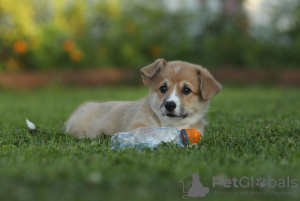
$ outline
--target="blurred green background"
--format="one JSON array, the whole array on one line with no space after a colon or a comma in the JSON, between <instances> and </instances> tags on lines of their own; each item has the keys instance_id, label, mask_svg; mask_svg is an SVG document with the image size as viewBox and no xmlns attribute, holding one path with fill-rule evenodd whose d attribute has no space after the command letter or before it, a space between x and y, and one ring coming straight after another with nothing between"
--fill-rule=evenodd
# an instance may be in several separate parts
<instances>
[{"instance_id":1,"label":"blurred green background","mask_svg":"<svg viewBox=\"0 0 300 201\"><path fill-rule=\"evenodd\" d=\"M285 68L299 68L300 58L300 1L296 0L281 1L259 0L167 0L163 1L159 0L75 0L0 0L0 71L7 71L55 69L116 67L123 68L140 68L160 57L170 60L183 60L211 67L231 66L237 68L258 68L262 69Z\"/></svg>"}]
</instances>

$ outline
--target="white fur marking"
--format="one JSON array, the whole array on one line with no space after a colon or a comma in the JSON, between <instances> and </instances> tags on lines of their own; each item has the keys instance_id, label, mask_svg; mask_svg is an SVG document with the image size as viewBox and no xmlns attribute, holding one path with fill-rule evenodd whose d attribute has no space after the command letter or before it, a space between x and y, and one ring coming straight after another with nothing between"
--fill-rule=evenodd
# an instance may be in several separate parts
<instances>
[{"instance_id":1,"label":"white fur marking","mask_svg":"<svg viewBox=\"0 0 300 201\"><path fill-rule=\"evenodd\" d=\"M26 118L26 123L29 129L31 130L35 130L36 128L35 124L31 122Z\"/></svg>"},{"instance_id":2,"label":"white fur marking","mask_svg":"<svg viewBox=\"0 0 300 201\"><path fill-rule=\"evenodd\" d=\"M175 69L175 73L177 74L181 68L181 66L177 66L173 69Z\"/></svg>"},{"instance_id":3,"label":"white fur marking","mask_svg":"<svg viewBox=\"0 0 300 201\"><path fill-rule=\"evenodd\" d=\"M180 101L177 95L176 90L176 85L175 83L174 89L172 93L168 99L168 101L173 101L177 104L176 105L180 103Z\"/></svg>"},{"instance_id":4,"label":"white fur marking","mask_svg":"<svg viewBox=\"0 0 300 201\"><path fill-rule=\"evenodd\" d=\"M180 100L178 96L177 95L176 89L176 85L175 83L174 89L172 93L168 99L167 101L171 101L175 102L176 106L176 108L174 112L175 112L175 114L179 115L181 105L180 104Z\"/></svg>"}]
</instances>

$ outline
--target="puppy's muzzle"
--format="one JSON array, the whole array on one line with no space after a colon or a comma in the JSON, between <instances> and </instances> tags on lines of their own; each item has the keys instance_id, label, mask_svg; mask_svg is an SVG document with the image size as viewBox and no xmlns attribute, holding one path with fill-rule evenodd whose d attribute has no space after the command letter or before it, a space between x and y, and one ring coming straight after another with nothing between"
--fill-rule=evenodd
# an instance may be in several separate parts
<instances>
[{"instance_id":1,"label":"puppy's muzzle","mask_svg":"<svg viewBox=\"0 0 300 201\"><path fill-rule=\"evenodd\" d=\"M165 103L165 107L168 112L171 112L175 110L176 108L176 103L173 101L168 101L166 102Z\"/></svg>"}]
</instances>

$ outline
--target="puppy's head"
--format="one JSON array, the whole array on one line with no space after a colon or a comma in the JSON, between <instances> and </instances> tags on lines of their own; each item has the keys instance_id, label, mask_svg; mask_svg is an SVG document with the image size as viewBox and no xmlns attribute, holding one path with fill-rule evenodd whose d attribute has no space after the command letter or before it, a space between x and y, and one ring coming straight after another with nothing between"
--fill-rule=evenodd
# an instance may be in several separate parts
<instances>
[{"instance_id":1,"label":"puppy's head","mask_svg":"<svg viewBox=\"0 0 300 201\"><path fill-rule=\"evenodd\" d=\"M162 118L166 120L172 120L180 118L184 119L188 117L193 117L202 118L205 114L209 99L218 93L222 87L204 67L180 61L167 62L163 59L158 59L153 63L141 69L141 73L144 84L150 88L149 104L159 118Z\"/></svg>"}]
</instances>

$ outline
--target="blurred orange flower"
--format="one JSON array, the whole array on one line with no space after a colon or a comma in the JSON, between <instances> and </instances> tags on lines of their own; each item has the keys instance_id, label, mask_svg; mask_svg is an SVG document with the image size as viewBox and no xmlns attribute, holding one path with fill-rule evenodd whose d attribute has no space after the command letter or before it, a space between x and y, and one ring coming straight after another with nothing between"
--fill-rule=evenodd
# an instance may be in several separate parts
<instances>
[{"instance_id":1,"label":"blurred orange flower","mask_svg":"<svg viewBox=\"0 0 300 201\"><path fill-rule=\"evenodd\" d=\"M26 41L22 40L17 40L13 45L13 47L14 51L19 53L23 53L27 50L28 44Z\"/></svg>"},{"instance_id":2,"label":"blurred orange flower","mask_svg":"<svg viewBox=\"0 0 300 201\"><path fill-rule=\"evenodd\" d=\"M76 45L74 41L70 40L65 40L62 45L63 49L66 51L70 52L75 49Z\"/></svg>"},{"instance_id":3,"label":"blurred orange flower","mask_svg":"<svg viewBox=\"0 0 300 201\"><path fill-rule=\"evenodd\" d=\"M162 54L162 48L160 46L156 45L155 45L151 47L150 52L153 57L160 57Z\"/></svg>"},{"instance_id":4,"label":"blurred orange flower","mask_svg":"<svg viewBox=\"0 0 300 201\"><path fill-rule=\"evenodd\" d=\"M83 58L83 54L80 50L76 49L73 50L69 52L71 53L69 54L70 58L74 61L79 61Z\"/></svg>"}]
</instances>

